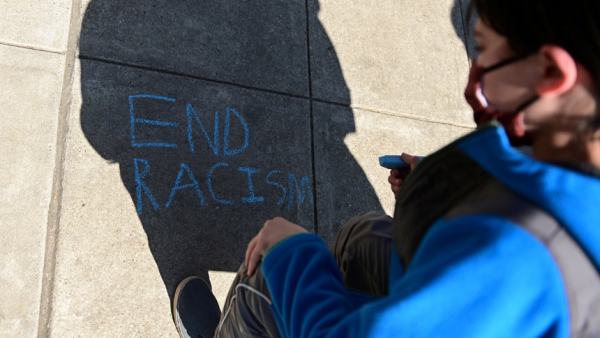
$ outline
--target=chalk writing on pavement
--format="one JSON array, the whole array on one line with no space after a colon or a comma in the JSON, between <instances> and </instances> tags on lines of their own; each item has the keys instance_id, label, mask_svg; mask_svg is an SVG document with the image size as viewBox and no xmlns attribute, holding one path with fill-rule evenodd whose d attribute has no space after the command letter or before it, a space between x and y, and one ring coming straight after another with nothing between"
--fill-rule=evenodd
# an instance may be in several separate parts
<instances>
[{"instance_id":1,"label":"chalk writing on pavement","mask_svg":"<svg viewBox=\"0 0 600 338\"><path fill-rule=\"evenodd\" d=\"M183 190L191 190L193 196L201 207L210 204L224 205L268 203L263 194L272 194L277 197L274 204L290 209L294 205L307 203L314 204L311 180L306 175L298 179L294 173L285 174L280 170L271 170L267 171L251 167L232 167L226 160L247 151L251 140L251 131L242 114L234 108L226 108L223 117L217 110L214 114L212 133L207 129L205 124L207 117L202 115L192 104L186 103L185 107L186 125L170 121L145 119L143 109L153 101L157 103L176 103L177 99L153 95L129 95L131 148L157 148L181 149L186 146L188 151L194 155L204 152L214 155L215 163L205 175L199 176L185 163L178 163L179 169L176 177L163 179L168 182L173 182L167 201L159 201L153 192L147 178L152 169L152 165L147 159L135 157L133 163L136 191L136 208L139 215L144 213L144 208L151 206L153 210L170 209L178 193ZM214 177L217 171L224 171L229 177L242 174L246 182L245 190L245 196L234 200L230 197L218 195L215 188L219 183ZM138 130L146 125L179 130L187 134L187 144L170 143L163 140L150 141L146 140L142 141L138 140ZM231 146L230 139L235 125L237 135L243 135L243 144L235 146ZM254 188L256 182L261 179L273 188L260 194ZM207 147L197 145L206 141ZM199 134L200 141L193 137ZM209 157L202 153L203 160ZM231 122L235 119L236 123Z\"/></svg>"}]
</instances>

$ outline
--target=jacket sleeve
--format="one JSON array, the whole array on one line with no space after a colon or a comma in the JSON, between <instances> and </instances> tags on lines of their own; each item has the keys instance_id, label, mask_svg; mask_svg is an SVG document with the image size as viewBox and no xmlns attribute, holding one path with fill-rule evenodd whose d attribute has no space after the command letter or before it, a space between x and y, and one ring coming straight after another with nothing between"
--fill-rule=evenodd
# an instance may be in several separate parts
<instances>
[{"instance_id":1,"label":"jacket sleeve","mask_svg":"<svg viewBox=\"0 0 600 338\"><path fill-rule=\"evenodd\" d=\"M489 216L469 216L450 221L439 220L431 229L422 242L414 259L401 279L390 281L389 296L354 308L345 289L340 271L323 240L312 234L297 235L284 241L265 256L262 267L273 301L272 308L283 337L504 337L567 337L569 330L568 309L565 290L560 273L549 252L537 239L518 226L500 218Z\"/></svg>"}]
</instances>

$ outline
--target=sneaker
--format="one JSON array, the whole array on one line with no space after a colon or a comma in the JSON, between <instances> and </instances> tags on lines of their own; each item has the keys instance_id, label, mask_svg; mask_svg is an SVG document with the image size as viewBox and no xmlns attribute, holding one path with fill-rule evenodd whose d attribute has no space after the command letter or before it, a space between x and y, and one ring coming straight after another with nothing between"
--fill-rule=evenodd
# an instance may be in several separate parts
<instances>
[{"instance_id":1,"label":"sneaker","mask_svg":"<svg viewBox=\"0 0 600 338\"><path fill-rule=\"evenodd\" d=\"M175 323L179 333L182 338L212 338L219 323L221 312L217 301L211 290L209 284L199 277L188 277L181 282L178 286L175 293L173 305L173 314Z\"/></svg>"}]
</instances>

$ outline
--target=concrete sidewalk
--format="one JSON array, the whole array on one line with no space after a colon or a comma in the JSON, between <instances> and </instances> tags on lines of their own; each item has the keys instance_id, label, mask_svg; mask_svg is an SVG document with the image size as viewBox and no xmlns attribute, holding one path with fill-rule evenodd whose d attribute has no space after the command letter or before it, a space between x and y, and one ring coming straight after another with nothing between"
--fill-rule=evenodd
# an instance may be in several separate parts
<instances>
[{"instance_id":1,"label":"concrete sidewalk","mask_svg":"<svg viewBox=\"0 0 600 338\"><path fill-rule=\"evenodd\" d=\"M309 0L218 1L114 0L6 0L0 3L0 113L4 122L0 125L0 229L0 337L178 337L169 309L177 282L189 275L208 277L222 305L233 275L243 258L246 244L269 218L283 216L332 241L338 228L353 215L366 210L393 212L394 199L387 183L388 171L378 166L378 156L403 152L426 155L473 129L471 113L462 96L469 68L465 28L466 0L375 1Z\"/></svg>"}]
</instances>

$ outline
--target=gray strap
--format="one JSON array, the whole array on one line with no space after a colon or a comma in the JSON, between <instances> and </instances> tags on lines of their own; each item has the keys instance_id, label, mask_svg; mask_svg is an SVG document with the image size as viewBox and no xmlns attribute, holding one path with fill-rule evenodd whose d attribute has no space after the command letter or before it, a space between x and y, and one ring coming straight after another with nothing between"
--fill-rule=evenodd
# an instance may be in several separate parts
<instances>
[{"instance_id":1,"label":"gray strap","mask_svg":"<svg viewBox=\"0 0 600 338\"><path fill-rule=\"evenodd\" d=\"M565 229L551 216L543 210L517 195L496 180L491 180L482 187L471 194L457 207L452 210L446 215L446 219L481 213L496 215L508 219L522 227L544 243L551 253L561 272L566 289L570 312L571 332L571 337L600 337L600 274L586 254Z\"/></svg>"}]
</instances>

